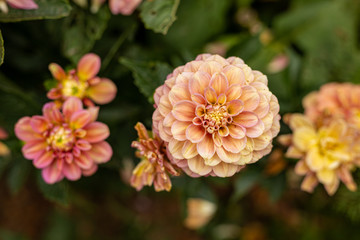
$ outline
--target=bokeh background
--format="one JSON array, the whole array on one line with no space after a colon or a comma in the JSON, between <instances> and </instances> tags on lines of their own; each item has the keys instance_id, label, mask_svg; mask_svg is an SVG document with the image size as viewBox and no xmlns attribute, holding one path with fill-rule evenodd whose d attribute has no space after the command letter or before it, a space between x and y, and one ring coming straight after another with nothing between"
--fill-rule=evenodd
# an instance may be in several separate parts
<instances>
[{"instance_id":1,"label":"bokeh background","mask_svg":"<svg viewBox=\"0 0 360 240\"><path fill-rule=\"evenodd\" d=\"M300 190L301 178L292 171L296 161L284 158L284 149L275 139L273 152L256 163L248 166L234 177L223 179L210 177L194 179L184 175L174 178L171 192L155 192L153 188L146 187L140 193L129 186L129 179L133 168L138 162L130 145L138 137L133 127L139 120L150 128L153 109L152 96L154 89L163 83L167 76L174 68L194 59L198 54L206 52L240 57L253 69L259 70L268 76L270 89L279 99L281 113L303 112L301 102L304 96L329 81L360 83L360 54L359 50L360 14L360 2L356 0L147 0L130 16L112 15L106 3L96 14L65 0L48 0L48 4L54 4L64 17L53 19L0 23L5 53L4 62L0 68L0 126L10 134L3 142L11 151L10 155L0 157L0 239L9 240L119 239L130 240L230 240L234 239L253 240L288 239L358 239L360 232L360 192L350 192L343 185L334 196L329 197L320 185L312 195ZM102 66L99 76L111 78L119 88L114 102L101 107L99 120L109 125L111 132L109 141L115 151L112 160L101 166L94 176L81 178L78 182L63 181L53 185L45 185L38 171L21 154L21 142L14 136L13 126L20 117L40 114L42 105L47 102L46 91L54 83L47 66L53 61L63 66L74 67L82 55L92 51L102 57ZM281 134L289 133L289 129L282 124ZM359 183L360 173L354 172L355 181ZM195 199L201 199L194 208L191 202Z\"/></svg>"}]
</instances>

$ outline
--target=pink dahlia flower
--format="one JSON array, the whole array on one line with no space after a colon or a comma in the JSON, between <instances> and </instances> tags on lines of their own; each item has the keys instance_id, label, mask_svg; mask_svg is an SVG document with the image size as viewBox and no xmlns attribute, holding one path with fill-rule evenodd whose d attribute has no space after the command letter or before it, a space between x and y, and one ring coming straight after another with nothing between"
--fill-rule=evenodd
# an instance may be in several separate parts
<instances>
[{"instance_id":1,"label":"pink dahlia flower","mask_svg":"<svg viewBox=\"0 0 360 240\"><path fill-rule=\"evenodd\" d=\"M116 85L110 80L106 78L101 78L96 76L100 70L101 62L100 58L96 54L90 53L82 57L79 62L76 69L70 70L67 74L57 63L52 63L48 66L54 78L59 81L58 82L57 86L49 91L47 97L53 100L63 101L70 97L76 97L82 99L85 104L89 106L93 106L93 102L100 104L105 104L111 102L115 98L117 90Z\"/></svg>"},{"instance_id":2,"label":"pink dahlia flower","mask_svg":"<svg viewBox=\"0 0 360 240\"><path fill-rule=\"evenodd\" d=\"M91 107L85 110L80 99L72 97L66 100L63 105L61 111L57 108L55 103L51 102L44 105L42 116L24 117L19 120L15 126L15 135L26 144L21 148L26 159L33 160L34 167L42 169L42 175L46 183L51 184L62 180L64 177L72 181L78 180L82 175L87 176L91 175L96 172L98 164L108 162L112 155L112 149L110 145L104 141L109 135L109 130L106 124L95 121L97 117L98 111L98 107Z\"/></svg>"},{"instance_id":3,"label":"pink dahlia flower","mask_svg":"<svg viewBox=\"0 0 360 240\"><path fill-rule=\"evenodd\" d=\"M2 11L6 13L8 13L8 9L7 4L11 7L13 8L20 9L24 9L28 10L33 9L37 9L38 7L38 5L33 1L35 0L0 0L0 11Z\"/></svg>"},{"instance_id":4,"label":"pink dahlia flower","mask_svg":"<svg viewBox=\"0 0 360 240\"><path fill-rule=\"evenodd\" d=\"M142 1L143 0L109 0L109 6L112 13L112 14L116 15L118 14L127 15L131 15Z\"/></svg>"},{"instance_id":5,"label":"pink dahlia flower","mask_svg":"<svg viewBox=\"0 0 360 240\"><path fill-rule=\"evenodd\" d=\"M233 57L225 59L218 55L203 54L198 56L195 60L175 69L167 78L164 84L157 89L154 96L156 110L153 115L153 128L166 144L172 161L189 175L194 177L210 175L214 176L227 177L231 176L242 169L246 164L253 163L271 151L272 145L272 139L279 133L279 105L277 99L269 90L267 86L267 77L258 71L254 71L239 58Z\"/></svg>"},{"instance_id":6,"label":"pink dahlia flower","mask_svg":"<svg viewBox=\"0 0 360 240\"><path fill-rule=\"evenodd\" d=\"M156 135L152 138L150 138L147 131L145 127L142 123L137 123L135 127L137 131L139 139L132 142L132 147L137 148L136 155L142 160L136 167L133 171L133 174L130 181L131 185L139 191L145 186L150 186L154 183L155 190L158 191L164 191L162 190L170 191L172 186L171 181L168 174L175 176L178 176L179 174L172 165L169 161L166 155L166 149L162 140Z\"/></svg>"}]
</instances>

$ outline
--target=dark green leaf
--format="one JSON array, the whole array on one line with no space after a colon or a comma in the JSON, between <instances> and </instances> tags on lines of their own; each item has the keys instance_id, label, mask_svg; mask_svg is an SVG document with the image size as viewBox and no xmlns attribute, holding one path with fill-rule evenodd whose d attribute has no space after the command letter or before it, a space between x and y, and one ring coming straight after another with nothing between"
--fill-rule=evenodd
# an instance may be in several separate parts
<instances>
[{"instance_id":1,"label":"dark green leaf","mask_svg":"<svg viewBox=\"0 0 360 240\"><path fill-rule=\"evenodd\" d=\"M69 201L69 192L68 185L64 181L57 183L51 185L44 182L42 178L41 174L38 174L37 183L40 191L43 193L44 197L51 201L64 205L68 205Z\"/></svg>"},{"instance_id":2,"label":"dark green leaf","mask_svg":"<svg viewBox=\"0 0 360 240\"><path fill-rule=\"evenodd\" d=\"M67 0L40 0L36 1L39 7L38 9L30 10L25 10L9 8L9 12L7 13L0 12L0 22L14 22L27 20L50 19L54 19L63 17L68 16L71 10L71 6L69 5Z\"/></svg>"},{"instance_id":3,"label":"dark green leaf","mask_svg":"<svg viewBox=\"0 0 360 240\"><path fill-rule=\"evenodd\" d=\"M176 19L176 13L180 0L147 0L142 4L140 9L141 13L140 15L144 23L146 28L153 30L155 32L165 34L167 33L170 27Z\"/></svg>"},{"instance_id":4,"label":"dark green leaf","mask_svg":"<svg viewBox=\"0 0 360 240\"><path fill-rule=\"evenodd\" d=\"M259 172L252 170L247 169L239 173L236 179L235 178L234 188L234 192L232 196L232 201L236 201L240 199L250 191L260 179L261 175Z\"/></svg>"},{"instance_id":5,"label":"dark green leaf","mask_svg":"<svg viewBox=\"0 0 360 240\"><path fill-rule=\"evenodd\" d=\"M9 171L7 180L10 191L14 194L18 193L21 189L30 171L30 162L26 160L22 157L20 157L16 159L15 158L14 165Z\"/></svg>"}]
</instances>

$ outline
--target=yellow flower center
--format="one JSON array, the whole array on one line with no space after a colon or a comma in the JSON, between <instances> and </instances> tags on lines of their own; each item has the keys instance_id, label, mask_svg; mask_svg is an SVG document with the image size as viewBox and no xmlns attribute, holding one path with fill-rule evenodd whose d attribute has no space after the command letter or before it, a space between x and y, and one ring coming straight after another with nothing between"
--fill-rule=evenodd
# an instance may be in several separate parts
<instances>
[{"instance_id":1,"label":"yellow flower center","mask_svg":"<svg viewBox=\"0 0 360 240\"><path fill-rule=\"evenodd\" d=\"M231 117L228 114L227 110L225 106L217 105L210 105L205 109L203 119L204 119L203 124L209 133L214 133L212 132L217 131L223 126L225 126L232 121Z\"/></svg>"},{"instance_id":2,"label":"yellow flower center","mask_svg":"<svg viewBox=\"0 0 360 240\"><path fill-rule=\"evenodd\" d=\"M86 91L86 90L88 87L88 83L84 81L79 81L75 79L69 78L62 81L63 88L62 86L62 95L65 97L70 97L72 96L77 97L81 99L85 97Z\"/></svg>"},{"instance_id":3,"label":"yellow flower center","mask_svg":"<svg viewBox=\"0 0 360 240\"><path fill-rule=\"evenodd\" d=\"M65 151L69 151L72 148L75 141L76 140L74 135L73 134L71 129L64 127L55 127L48 138L47 139L47 143L55 150Z\"/></svg>"}]
</instances>

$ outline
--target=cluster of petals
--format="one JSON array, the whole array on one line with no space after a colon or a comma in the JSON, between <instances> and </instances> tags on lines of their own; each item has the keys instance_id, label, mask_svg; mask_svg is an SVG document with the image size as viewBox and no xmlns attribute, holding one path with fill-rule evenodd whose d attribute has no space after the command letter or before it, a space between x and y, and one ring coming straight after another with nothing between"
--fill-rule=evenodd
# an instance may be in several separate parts
<instances>
[{"instance_id":1,"label":"cluster of petals","mask_svg":"<svg viewBox=\"0 0 360 240\"><path fill-rule=\"evenodd\" d=\"M8 13L8 8L7 4L12 8L29 10L32 9L37 9L38 7L38 5L33 1L35 0L0 0L0 11L5 12L3 13Z\"/></svg>"},{"instance_id":2,"label":"cluster of petals","mask_svg":"<svg viewBox=\"0 0 360 240\"><path fill-rule=\"evenodd\" d=\"M355 136L353 129L342 119L333 119L329 124L318 127L307 117L301 114L291 114L283 118L293 131L293 135L286 135L280 136L279 141L286 145L290 145L286 154L287 157L300 159L295 168L295 173L299 175L306 175L301 185L301 189L308 192L312 192L319 183L323 184L329 195L333 195L338 188L340 181L344 183L350 191L355 191L357 187L352 177L351 172L355 166L359 165L359 143Z\"/></svg>"},{"instance_id":3,"label":"cluster of petals","mask_svg":"<svg viewBox=\"0 0 360 240\"><path fill-rule=\"evenodd\" d=\"M15 126L15 133L17 137L26 143L22 149L23 154L27 159L32 160L35 167L42 170L42 176L46 183L52 184L66 178L72 181L78 180L82 175L87 176L92 175L97 169L97 165L109 161L112 155L112 148L105 140L109 135L109 130L107 125L96 121L98 114L98 107L91 107L87 109L83 109L83 105L81 100L74 97L69 97L63 104L60 110L54 102L46 103L43 108L43 116L22 117Z\"/></svg>"},{"instance_id":4,"label":"cluster of petals","mask_svg":"<svg viewBox=\"0 0 360 240\"><path fill-rule=\"evenodd\" d=\"M66 72L57 63L52 63L49 65L49 69L53 76L57 81L56 87L51 89L47 94L48 98L60 102L60 104L70 97L76 97L80 99L88 106L93 106L94 102L98 104L105 104L110 102L115 98L117 90L116 85L109 79L96 76L100 70L101 62L100 57L92 53L88 53L81 58L76 68Z\"/></svg>"},{"instance_id":5,"label":"cluster of petals","mask_svg":"<svg viewBox=\"0 0 360 240\"><path fill-rule=\"evenodd\" d=\"M133 171L132 176L130 181L131 185L139 191L145 186L150 186L153 184L156 191L164 191L162 190L170 191L172 186L169 174L174 176L178 176L179 174L172 165L167 158L166 148L163 141L157 136L155 134L153 138L149 137L148 133L145 127L142 123L137 123L135 127L137 131L138 135L138 141L133 141L131 146L137 149L136 156L142 160L140 162Z\"/></svg>"},{"instance_id":6,"label":"cluster of petals","mask_svg":"<svg viewBox=\"0 0 360 240\"><path fill-rule=\"evenodd\" d=\"M111 13L115 15L119 14L126 15L131 15L139 5L142 1L143 0L109 0L109 6ZM92 0L92 4L91 9L92 12L97 12L98 10L105 1L106 0Z\"/></svg>"},{"instance_id":7,"label":"cluster of petals","mask_svg":"<svg viewBox=\"0 0 360 240\"><path fill-rule=\"evenodd\" d=\"M195 60L177 68L168 76L164 84L156 89L154 96L156 110L153 115L153 130L166 144L171 161L192 177L209 176L229 177L239 171L247 164L256 162L271 151L273 138L278 134L280 126L279 105L277 99L269 90L267 77L258 71L254 71L239 58L231 57L226 59L218 55L204 54L198 56Z\"/></svg>"}]
</instances>

